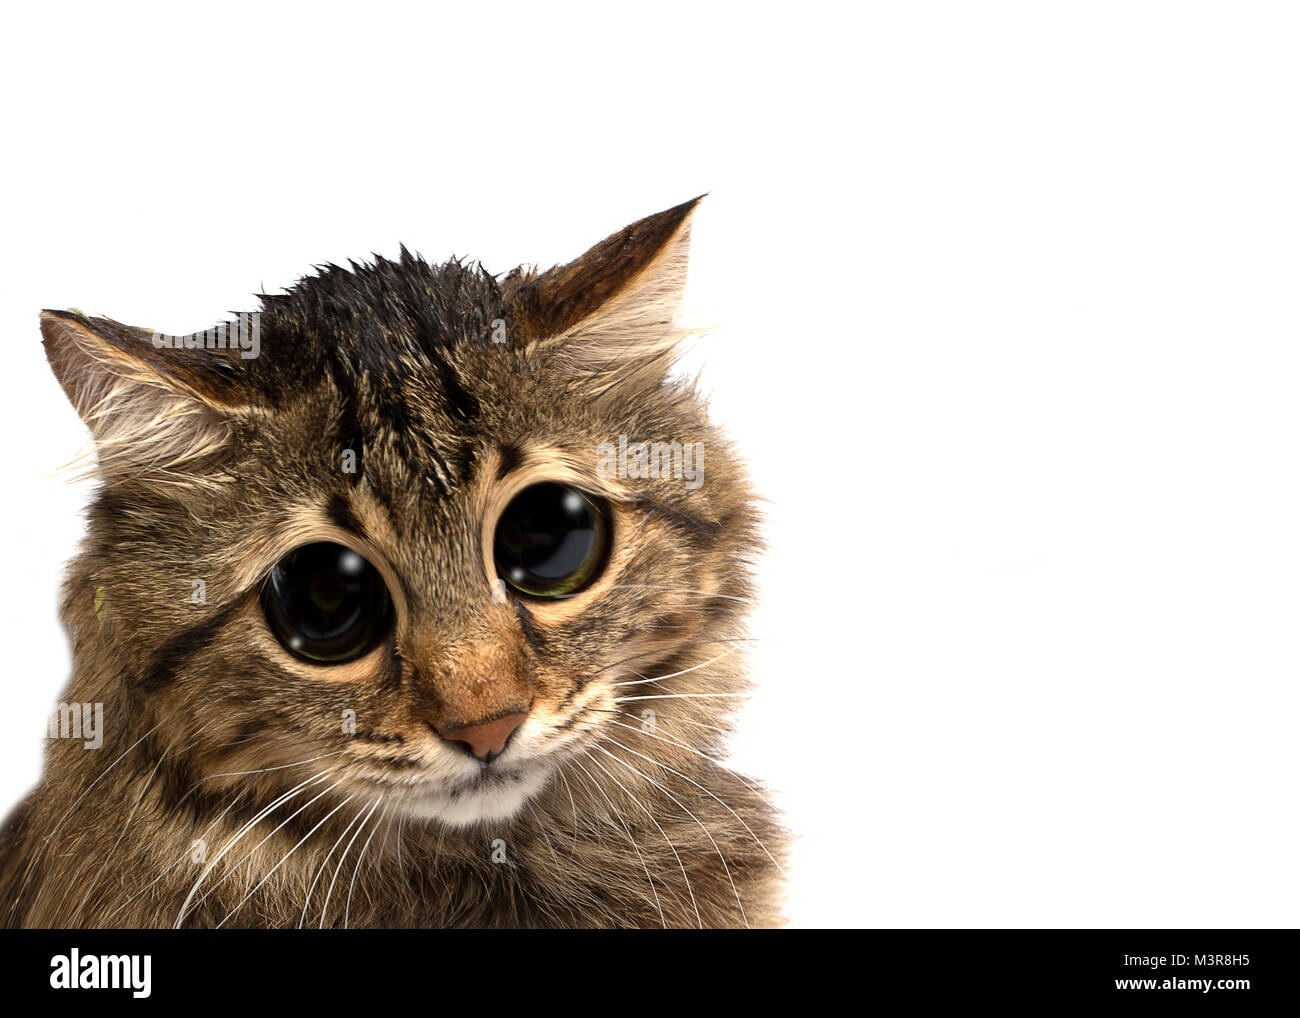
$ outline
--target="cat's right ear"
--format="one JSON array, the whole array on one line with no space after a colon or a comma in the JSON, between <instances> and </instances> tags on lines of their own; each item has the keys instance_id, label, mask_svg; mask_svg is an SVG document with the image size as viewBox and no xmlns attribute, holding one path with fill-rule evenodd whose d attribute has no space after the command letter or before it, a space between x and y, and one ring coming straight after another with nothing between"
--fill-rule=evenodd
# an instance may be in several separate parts
<instances>
[{"instance_id":1,"label":"cat's right ear","mask_svg":"<svg viewBox=\"0 0 1300 1018\"><path fill-rule=\"evenodd\" d=\"M46 310L40 315L44 349L54 375L94 438L100 474L107 480L115 476L163 475L173 479L205 473L218 464L232 444L235 409L238 405L238 358L227 351L160 346L158 334L101 318L91 318L76 312Z\"/></svg>"}]
</instances>

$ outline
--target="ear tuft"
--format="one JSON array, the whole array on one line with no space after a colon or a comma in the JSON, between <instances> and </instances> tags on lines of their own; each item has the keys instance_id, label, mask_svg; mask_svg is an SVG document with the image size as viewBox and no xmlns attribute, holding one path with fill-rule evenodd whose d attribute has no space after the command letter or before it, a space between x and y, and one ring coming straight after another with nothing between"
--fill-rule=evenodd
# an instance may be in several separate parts
<instances>
[{"instance_id":1,"label":"ear tuft","mask_svg":"<svg viewBox=\"0 0 1300 1018\"><path fill-rule=\"evenodd\" d=\"M536 348L554 351L574 373L602 376L608 386L618 378L651 375L659 378L670 363L673 350L686 334L676 323L687 276L691 220L702 196L641 220L602 241L576 260L538 275L513 274L504 285L509 312L507 331L515 348Z\"/></svg>"}]
</instances>

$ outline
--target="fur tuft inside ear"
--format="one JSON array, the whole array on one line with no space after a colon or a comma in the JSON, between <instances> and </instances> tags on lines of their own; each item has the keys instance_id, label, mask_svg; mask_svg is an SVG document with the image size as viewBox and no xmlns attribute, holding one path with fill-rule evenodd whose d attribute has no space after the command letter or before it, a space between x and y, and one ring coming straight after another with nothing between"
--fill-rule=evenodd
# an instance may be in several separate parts
<instances>
[{"instance_id":1,"label":"fur tuft inside ear","mask_svg":"<svg viewBox=\"0 0 1300 1018\"><path fill-rule=\"evenodd\" d=\"M153 479L192 482L211 472L231 445L233 422L220 395L227 385L221 377L235 366L226 362L205 364L194 359L194 354L211 357L214 352L158 349L153 342L153 333L78 313L46 310L40 317L46 358L66 395L90 430L94 442L100 476L107 482L118 478L147 476Z\"/></svg>"},{"instance_id":2,"label":"fur tuft inside ear","mask_svg":"<svg viewBox=\"0 0 1300 1018\"><path fill-rule=\"evenodd\" d=\"M509 307L508 332L515 347L551 351L575 375L595 376L601 389L636 378L661 378L671 364L675 348L690 333L676 322L687 277L691 220L701 197L639 221L599 243L575 261L530 278L510 277L504 287Z\"/></svg>"}]
</instances>

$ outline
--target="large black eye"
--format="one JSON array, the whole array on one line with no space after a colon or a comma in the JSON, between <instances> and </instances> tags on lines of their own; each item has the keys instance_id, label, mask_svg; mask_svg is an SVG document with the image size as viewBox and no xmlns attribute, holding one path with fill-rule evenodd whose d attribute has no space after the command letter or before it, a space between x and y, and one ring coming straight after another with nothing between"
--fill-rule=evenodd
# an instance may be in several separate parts
<instances>
[{"instance_id":1,"label":"large black eye","mask_svg":"<svg viewBox=\"0 0 1300 1018\"><path fill-rule=\"evenodd\" d=\"M383 578L371 564L351 549L335 543L315 543L293 550L276 565L264 585L261 600L270 627L286 648L298 657L318 663L342 663L362 656L386 634L392 617L391 600Z\"/></svg>"},{"instance_id":2,"label":"large black eye","mask_svg":"<svg viewBox=\"0 0 1300 1018\"><path fill-rule=\"evenodd\" d=\"M517 590L531 596L553 598L576 592L591 583L606 562L609 540L608 512L603 502L572 487L556 483L541 483L526 488L510 502L497 524L494 539L494 557L498 574Z\"/></svg>"}]
</instances>

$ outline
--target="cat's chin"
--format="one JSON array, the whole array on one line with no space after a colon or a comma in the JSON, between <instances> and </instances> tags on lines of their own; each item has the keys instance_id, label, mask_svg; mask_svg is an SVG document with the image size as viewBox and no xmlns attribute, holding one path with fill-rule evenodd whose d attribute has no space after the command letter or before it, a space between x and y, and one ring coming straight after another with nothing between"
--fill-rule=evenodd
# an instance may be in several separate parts
<instances>
[{"instance_id":1,"label":"cat's chin","mask_svg":"<svg viewBox=\"0 0 1300 1018\"><path fill-rule=\"evenodd\" d=\"M483 822L500 821L512 818L546 783L548 775L546 768L535 767L525 771L516 771L446 790L434 788L423 794L403 796L400 807L409 817L427 820L437 820L451 826L461 827Z\"/></svg>"}]
</instances>

